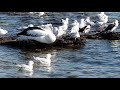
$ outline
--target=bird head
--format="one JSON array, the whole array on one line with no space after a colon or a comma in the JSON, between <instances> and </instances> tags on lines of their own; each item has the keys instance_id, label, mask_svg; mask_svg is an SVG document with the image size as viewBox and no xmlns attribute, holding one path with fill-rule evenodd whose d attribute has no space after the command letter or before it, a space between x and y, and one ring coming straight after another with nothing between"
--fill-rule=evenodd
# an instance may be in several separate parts
<instances>
[{"instance_id":1,"label":"bird head","mask_svg":"<svg viewBox=\"0 0 120 90\"><path fill-rule=\"evenodd\" d=\"M117 20L115 20L115 23L119 23L119 21Z\"/></svg>"},{"instance_id":2,"label":"bird head","mask_svg":"<svg viewBox=\"0 0 120 90\"><path fill-rule=\"evenodd\" d=\"M101 14L104 14L104 12L101 12Z\"/></svg>"},{"instance_id":3,"label":"bird head","mask_svg":"<svg viewBox=\"0 0 120 90\"><path fill-rule=\"evenodd\" d=\"M35 63L33 61L29 61L29 65L33 65Z\"/></svg>"},{"instance_id":4,"label":"bird head","mask_svg":"<svg viewBox=\"0 0 120 90\"><path fill-rule=\"evenodd\" d=\"M51 54L47 54L47 58L51 58Z\"/></svg>"},{"instance_id":5,"label":"bird head","mask_svg":"<svg viewBox=\"0 0 120 90\"><path fill-rule=\"evenodd\" d=\"M33 24L29 24L28 27L34 27L34 25Z\"/></svg>"}]
</instances>

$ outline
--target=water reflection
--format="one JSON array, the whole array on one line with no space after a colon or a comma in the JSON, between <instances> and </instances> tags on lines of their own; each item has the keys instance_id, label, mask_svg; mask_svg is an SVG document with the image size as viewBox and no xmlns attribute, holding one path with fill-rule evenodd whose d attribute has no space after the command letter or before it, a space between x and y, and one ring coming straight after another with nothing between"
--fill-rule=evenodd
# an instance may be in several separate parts
<instances>
[{"instance_id":1,"label":"water reflection","mask_svg":"<svg viewBox=\"0 0 120 90\"><path fill-rule=\"evenodd\" d=\"M38 70L40 71L49 73L53 71L52 67L51 66L47 67L43 66L40 66Z\"/></svg>"},{"instance_id":2,"label":"water reflection","mask_svg":"<svg viewBox=\"0 0 120 90\"><path fill-rule=\"evenodd\" d=\"M32 77L33 73L34 72L25 72L17 71L17 76L15 77L19 78L28 77L28 78Z\"/></svg>"},{"instance_id":3,"label":"water reflection","mask_svg":"<svg viewBox=\"0 0 120 90\"><path fill-rule=\"evenodd\" d=\"M120 40L111 40L111 47L115 48L113 47L119 47L120 45Z\"/></svg>"},{"instance_id":4,"label":"water reflection","mask_svg":"<svg viewBox=\"0 0 120 90\"><path fill-rule=\"evenodd\" d=\"M21 54L25 60L33 60L33 56L38 57L46 57L46 54L50 53L52 55L51 59L54 59L56 57L57 51L58 50L48 50L44 51L46 50L42 51L40 50L42 49L27 50L29 49L21 49Z\"/></svg>"}]
</instances>

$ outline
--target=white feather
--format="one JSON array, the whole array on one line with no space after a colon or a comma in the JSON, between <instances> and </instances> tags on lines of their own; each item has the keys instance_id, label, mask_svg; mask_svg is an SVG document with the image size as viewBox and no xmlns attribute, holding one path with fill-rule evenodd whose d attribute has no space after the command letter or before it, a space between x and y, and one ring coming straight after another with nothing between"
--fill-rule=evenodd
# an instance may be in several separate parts
<instances>
[{"instance_id":1,"label":"white feather","mask_svg":"<svg viewBox=\"0 0 120 90\"><path fill-rule=\"evenodd\" d=\"M91 28L90 25L87 25L87 26L83 32L83 33L87 34L85 33L89 33Z\"/></svg>"},{"instance_id":2,"label":"white feather","mask_svg":"<svg viewBox=\"0 0 120 90\"><path fill-rule=\"evenodd\" d=\"M71 29L70 33L74 33L75 31L75 33L79 31L79 24L77 20L73 20L75 21L70 25L72 26Z\"/></svg>"},{"instance_id":3,"label":"white feather","mask_svg":"<svg viewBox=\"0 0 120 90\"><path fill-rule=\"evenodd\" d=\"M99 21L98 25L99 23L102 24L109 22L108 21L108 16L103 12L99 13L101 14L97 14L96 19L98 23Z\"/></svg>"},{"instance_id":4,"label":"white feather","mask_svg":"<svg viewBox=\"0 0 120 90\"><path fill-rule=\"evenodd\" d=\"M51 64L51 60L50 57L51 59L51 54L47 54L46 58L42 58L33 56L34 60L38 62L43 65L48 66L52 65Z\"/></svg>"},{"instance_id":5,"label":"white feather","mask_svg":"<svg viewBox=\"0 0 120 90\"><path fill-rule=\"evenodd\" d=\"M1 28L0 29L0 35L4 35L8 33L8 31Z\"/></svg>"},{"instance_id":6,"label":"white feather","mask_svg":"<svg viewBox=\"0 0 120 90\"><path fill-rule=\"evenodd\" d=\"M24 64L20 64L16 65L19 69L19 70L24 71L28 71L29 72L33 71L33 66L34 62L33 61L29 61L29 64L28 65Z\"/></svg>"},{"instance_id":7,"label":"white feather","mask_svg":"<svg viewBox=\"0 0 120 90\"><path fill-rule=\"evenodd\" d=\"M84 18L83 17L80 21L79 26L79 28L82 28L86 26L86 23Z\"/></svg>"}]
</instances>

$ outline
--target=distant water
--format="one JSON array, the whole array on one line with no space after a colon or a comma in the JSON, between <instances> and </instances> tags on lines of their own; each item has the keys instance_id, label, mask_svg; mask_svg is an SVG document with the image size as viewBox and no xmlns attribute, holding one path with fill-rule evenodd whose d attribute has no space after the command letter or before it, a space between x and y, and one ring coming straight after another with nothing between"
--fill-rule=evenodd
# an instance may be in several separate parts
<instances>
[{"instance_id":1,"label":"distant water","mask_svg":"<svg viewBox=\"0 0 120 90\"><path fill-rule=\"evenodd\" d=\"M55 50L41 51L38 49L33 50L29 49L22 49L15 47L1 45L0 48L0 78L72 78L70 77L77 78L120 78L120 40L93 40L87 39L84 47L77 49L73 49ZM40 25L41 24L51 23L55 26L57 26L60 22L62 18L64 18L69 17L71 21L75 19L80 20L78 19L83 18L87 16L93 16L98 12L48 12L49 16L41 17L36 16L38 15L32 16L30 15L25 13L21 13L15 14L7 12L6 13L0 12L0 26L5 29L9 31L9 35L14 35L21 31L16 29L22 26L26 26L30 24ZM34 71L33 73L29 73L19 72L17 68L14 66L17 64L23 64L23 63L27 64L29 60L33 60L33 56L37 56L44 57L47 53L51 53L52 55L52 60L51 67L34 66ZM120 13L118 12L106 12L106 13L109 17L109 23L116 19L120 20ZM117 30L118 32L119 30L119 26Z\"/></svg>"}]
</instances>

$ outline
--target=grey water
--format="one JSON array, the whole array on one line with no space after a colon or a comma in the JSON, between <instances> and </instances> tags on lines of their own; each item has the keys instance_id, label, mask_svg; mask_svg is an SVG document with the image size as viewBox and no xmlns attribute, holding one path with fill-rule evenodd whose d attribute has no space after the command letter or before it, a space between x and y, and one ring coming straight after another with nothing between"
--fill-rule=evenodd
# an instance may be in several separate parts
<instances>
[{"instance_id":1,"label":"grey water","mask_svg":"<svg viewBox=\"0 0 120 90\"><path fill-rule=\"evenodd\" d=\"M86 45L78 49L72 49L50 50L42 51L38 49L33 50L29 49L13 47L4 45L0 45L0 78L120 78L120 40L97 40L87 39L85 44ZM47 12L49 16L39 17L36 15L30 15L26 12L15 12L17 13L9 12L0 12L0 27L9 31L8 35L15 35L20 32L22 31L18 30L17 29L17 28L31 24L38 25L49 23L52 23L55 27L59 22L60 24L61 19L64 18L63 19L67 17L70 18L71 21L75 19L79 20L88 16L93 16L99 12ZM18 64L27 64L29 60L33 60L33 56L37 56L44 57L47 53L51 53L52 55L52 59L51 57L52 62L50 67L34 66L33 72L29 73L23 72L19 72L15 65ZM120 12L105 12L109 17L109 21L110 23L115 19L116 19L120 20ZM120 27L118 27L116 31L120 31Z\"/></svg>"}]
</instances>

